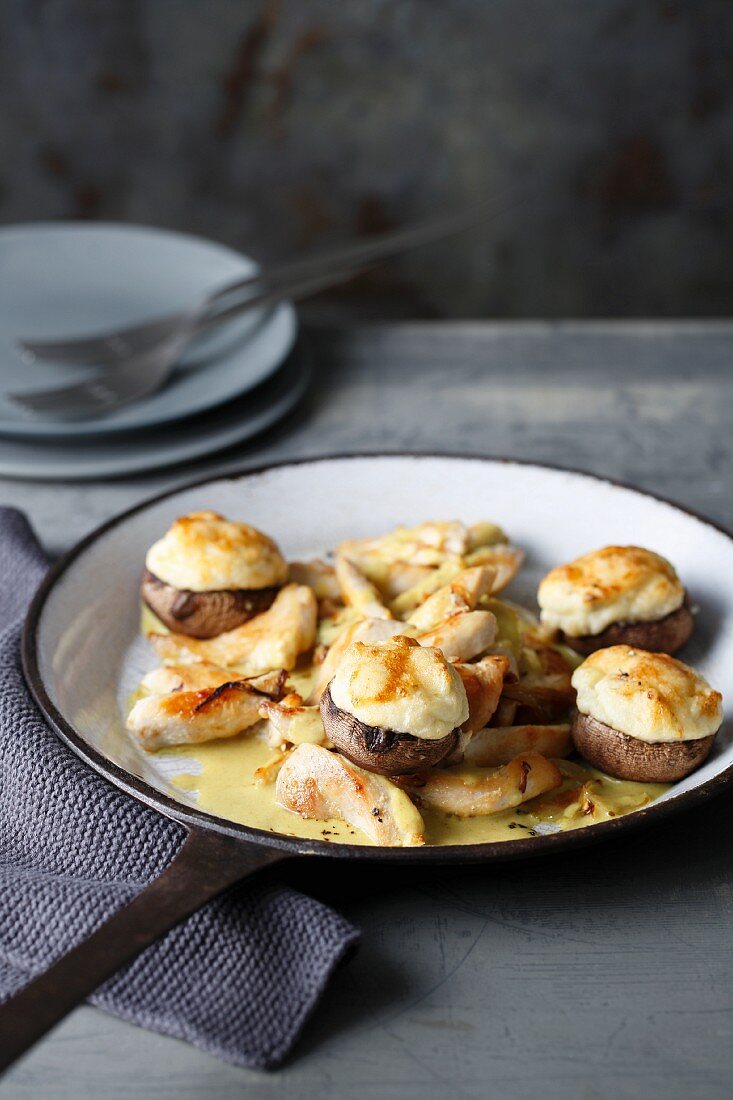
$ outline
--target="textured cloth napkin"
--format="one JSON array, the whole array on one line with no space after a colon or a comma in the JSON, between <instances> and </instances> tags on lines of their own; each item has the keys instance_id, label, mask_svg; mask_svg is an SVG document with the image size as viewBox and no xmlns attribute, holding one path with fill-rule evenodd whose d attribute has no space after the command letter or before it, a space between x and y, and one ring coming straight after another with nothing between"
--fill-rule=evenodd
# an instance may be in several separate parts
<instances>
[{"instance_id":1,"label":"textured cloth napkin","mask_svg":"<svg viewBox=\"0 0 733 1100\"><path fill-rule=\"evenodd\" d=\"M23 514L0 507L0 956L0 1001L9 996L95 928L166 867L184 840L183 829L127 796L84 765L46 726L25 686L19 661L19 641L24 611L48 564ZM289 1052L339 960L359 936L355 929L329 908L287 887L242 884L194 914L98 990L91 999L99 1007L142 1026L189 1041L227 1061L248 1067L267 1068L277 1065Z\"/></svg>"}]
</instances>

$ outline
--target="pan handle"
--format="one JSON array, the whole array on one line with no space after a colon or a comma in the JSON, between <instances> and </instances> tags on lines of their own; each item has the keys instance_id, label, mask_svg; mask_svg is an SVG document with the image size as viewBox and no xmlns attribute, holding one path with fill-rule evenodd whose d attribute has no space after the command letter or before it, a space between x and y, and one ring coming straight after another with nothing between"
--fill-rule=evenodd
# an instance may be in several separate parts
<instances>
[{"instance_id":1,"label":"pan handle","mask_svg":"<svg viewBox=\"0 0 733 1100\"><path fill-rule=\"evenodd\" d=\"M0 1007L0 1073L7 1068L106 980L177 924L225 889L272 863L289 857L287 853L275 848L261 847L221 834L194 827L165 871L84 940Z\"/></svg>"}]
</instances>

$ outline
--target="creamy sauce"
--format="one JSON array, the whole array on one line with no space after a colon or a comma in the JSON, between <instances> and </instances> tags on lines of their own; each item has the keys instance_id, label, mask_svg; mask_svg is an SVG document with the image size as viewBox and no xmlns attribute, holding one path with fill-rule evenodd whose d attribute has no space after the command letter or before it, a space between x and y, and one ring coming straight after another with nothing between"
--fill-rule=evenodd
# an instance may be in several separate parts
<instances>
[{"instance_id":1,"label":"creamy sauce","mask_svg":"<svg viewBox=\"0 0 733 1100\"><path fill-rule=\"evenodd\" d=\"M167 774L173 773L172 785L195 796L197 807L216 816L267 831L323 841L367 845L371 843L361 831L341 820L307 820L279 806L274 799L278 752L250 731L233 738L162 750L154 756L165 760ZM664 784L647 784L616 780L576 760L556 761L565 778L562 787L509 811L466 819L421 807L427 845L456 845L513 840L560 831L576 829L628 813L653 801L669 788ZM289 683L304 696L309 692L315 669L303 664L289 675ZM162 628L146 608L143 614L143 631ZM267 783L256 783L255 772L270 765Z\"/></svg>"},{"instance_id":2,"label":"creamy sauce","mask_svg":"<svg viewBox=\"0 0 733 1100\"><path fill-rule=\"evenodd\" d=\"M181 769L172 782L183 790L196 792L197 807L217 816L261 829L301 837L360 844L371 843L363 833L341 821L306 821L275 803L275 773L268 784L258 785L254 778L255 771L273 761L277 753L256 736L242 734L236 738L164 750L159 755L175 758ZM519 839L538 834L575 829L628 813L653 801L669 788L663 784L646 784L615 780L577 761L557 761L566 777L562 788L525 803L514 810L472 818L462 818L432 810L421 809L426 828L426 843L436 845L466 844Z\"/></svg>"}]
</instances>

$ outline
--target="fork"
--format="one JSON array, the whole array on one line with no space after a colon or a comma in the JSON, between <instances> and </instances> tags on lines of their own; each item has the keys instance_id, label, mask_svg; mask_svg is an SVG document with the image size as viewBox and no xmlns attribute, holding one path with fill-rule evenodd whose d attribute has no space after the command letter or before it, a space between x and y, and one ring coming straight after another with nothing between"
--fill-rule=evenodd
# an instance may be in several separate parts
<instances>
[{"instance_id":1,"label":"fork","mask_svg":"<svg viewBox=\"0 0 733 1100\"><path fill-rule=\"evenodd\" d=\"M467 210L384 235L360 245L295 262L243 279L219 289L196 305L176 313L124 329L60 341L20 341L21 348L30 356L106 367L104 373L96 378L51 389L10 393L8 397L30 411L64 419L83 419L107 413L155 392L166 383L186 347L199 335L245 312L274 305L285 299L296 301L350 279L380 261L416 246L436 241L470 226L489 207L489 200ZM251 291L243 299L235 300L244 291Z\"/></svg>"},{"instance_id":2,"label":"fork","mask_svg":"<svg viewBox=\"0 0 733 1100\"><path fill-rule=\"evenodd\" d=\"M194 314L185 322L170 326L167 336L114 365L95 378L85 381L40 391L14 392L7 395L11 400L30 411L50 415L55 419L84 419L111 412L152 393L163 386L172 373L184 349L195 337L247 311L276 304L285 298L296 301L353 277L359 268L289 284L284 281L277 289L264 291L211 315L198 318Z\"/></svg>"},{"instance_id":3,"label":"fork","mask_svg":"<svg viewBox=\"0 0 733 1100\"><path fill-rule=\"evenodd\" d=\"M247 301L262 283L274 288L283 280L296 280L343 269L348 279L367 267L407 249L432 242L468 226L478 215L483 205L404 229L385 234L356 246L338 249L275 267L266 272L258 272L219 288L191 307L135 325L90 336L77 336L60 340L37 340L20 338L15 342L27 358L71 363L75 365L114 366L133 355L150 350L154 345L168 341L178 326L186 326L195 320L201 320L225 305L228 298L245 293Z\"/></svg>"}]
</instances>

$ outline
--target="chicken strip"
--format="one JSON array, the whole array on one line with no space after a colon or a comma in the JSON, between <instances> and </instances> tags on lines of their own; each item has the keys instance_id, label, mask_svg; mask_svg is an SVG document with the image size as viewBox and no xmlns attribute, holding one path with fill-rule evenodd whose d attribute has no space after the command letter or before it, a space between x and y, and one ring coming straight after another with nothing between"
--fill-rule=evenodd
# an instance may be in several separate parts
<instances>
[{"instance_id":1,"label":"chicken strip","mask_svg":"<svg viewBox=\"0 0 733 1100\"><path fill-rule=\"evenodd\" d=\"M198 691L209 688L214 688L234 680L231 670L203 662L198 664L160 667L146 674L141 681L141 687L150 693L162 695L177 691ZM252 686L278 699L282 693L287 675L284 670L278 670L264 674L251 681Z\"/></svg>"},{"instance_id":2,"label":"chicken strip","mask_svg":"<svg viewBox=\"0 0 733 1100\"><path fill-rule=\"evenodd\" d=\"M474 568L463 570L448 584L438 590L407 616L407 620L421 632L430 631L455 614L474 610L480 598L491 591L495 574L494 570L487 567L480 566Z\"/></svg>"},{"instance_id":3,"label":"chicken strip","mask_svg":"<svg viewBox=\"0 0 733 1100\"><path fill-rule=\"evenodd\" d=\"M573 749L569 723L553 725L527 725L485 728L475 734L464 752L465 763L475 766L492 767L509 763L517 754L531 751L538 752L547 757L560 758L567 756Z\"/></svg>"},{"instance_id":4,"label":"chicken strip","mask_svg":"<svg viewBox=\"0 0 733 1100\"><path fill-rule=\"evenodd\" d=\"M279 773L276 786L276 798L279 804L305 818L324 820L336 818L358 828L376 845L391 846L415 846L424 844L424 824L421 816L407 794L385 777L368 772L351 763L339 754L313 744L301 744L288 756Z\"/></svg>"},{"instance_id":5,"label":"chicken strip","mask_svg":"<svg viewBox=\"0 0 733 1100\"><path fill-rule=\"evenodd\" d=\"M292 750L292 748L288 747L279 751L264 764L257 768L253 773L254 785L258 787L267 786L275 782L283 764Z\"/></svg>"},{"instance_id":6,"label":"chicken strip","mask_svg":"<svg viewBox=\"0 0 733 1100\"><path fill-rule=\"evenodd\" d=\"M334 567L328 563L317 559L305 562L289 562L289 582L310 587L319 601L324 600L335 602L341 602L341 591Z\"/></svg>"},{"instance_id":7,"label":"chicken strip","mask_svg":"<svg viewBox=\"0 0 733 1100\"><path fill-rule=\"evenodd\" d=\"M471 664L456 663L455 667L463 682L469 705L469 717L462 729L473 735L486 726L496 710L504 687L504 682L511 666L505 656L485 656L482 660Z\"/></svg>"},{"instance_id":8,"label":"chicken strip","mask_svg":"<svg viewBox=\"0 0 733 1100\"><path fill-rule=\"evenodd\" d=\"M327 741L319 705L305 706L299 694L286 697L278 702L266 700L259 707L259 716L267 722L260 734L275 748L285 744L299 744L306 743L323 744Z\"/></svg>"},{"instance_id":9,"label":"chicken strip","mask_svg":"<svg viewBox=\"0 0 733 1100\"><path fill-rule=\"evenodd\" d=\"M367 618L353 623L339 634L328 650L325 658L319 668L315 683L307 702L313 704L318 703L325 688L333 677L344 653L352 643L357 641L370 642L383 641L407 632L408 628L406 624L392 620Z\"/></svg>"},{"instance_id":10,"label":"chicken strip","mask_svg":"<svg viewBox=\"0 0 733 1100\"><path fill-rule=\"evenodd\" d=\"M295 666L298 656L312 647L316 636L317 605L313 591L308 586L289 584L281 590L270 608L237 628L210 639L197 639L174 633L166 635L152 634L148 636L162 659L183 662L208 662L227 667L235 666L249 676L280 668L291 669Z\"/></svg>"},{"instance_id":11,"label":"chicken strip","mask_svg":"<svg viewBox=\"0 0 733 1100\"><path fill-rule=\"evenodd\" d=\"M417 639L421 645L439 648L449 662L467 661L484 653L495 640L497 628L495 616L489 611L474 611L456 614L445 620L433 630L418 634Z\"/></svg>"},{"instance_id":12,"label":"chicken strip","mask_svg":"<svg viewBox=\"0 0 733 1100\"><path fill-rule=\"evenodd\" d=\"M513 808L562 784L562 775L555 764L536 752L518 754L510 763L496 771L462 767L442 770L432 769L401 779L401 785L408 790L418 804L462 817L486 815Z\"/></svg>"},{"instance_id":13,"label":"chicken strip","mask_svg":"<svg viewBox=\"0 0 733 1100\"><path fill-rule=\"evenodd\" d=\"M392 614L385 606L378 590L350 560L339 554L336 559L336 573L344 603L364 617L380 619L392 619Z\"/></svg>"},{"instance_id":14,"label":"chicken strip","mask_svg":"<svg viewBox=\"0 0 733 1100\"><path fill-rule=\"evenodd\" d=\"M176 691L163 695L149 695L137 701L132 708L126 722L127 728L147 751L153 751L167 746L199 743L234 736L253 726L260 721L259 708L268 694L253 685L257 682L240 680L223 684L216 688L196 691Z\"/></svg>"}]
</instances>

